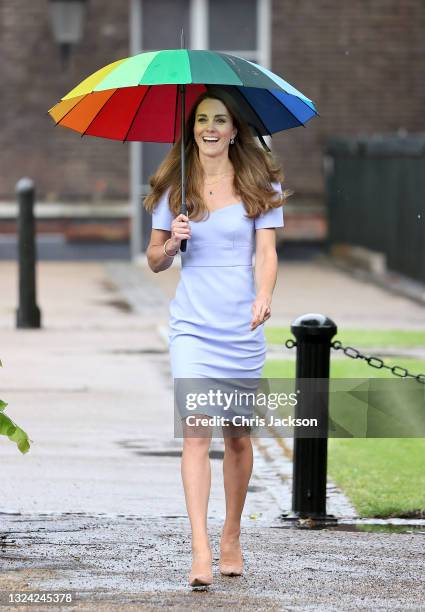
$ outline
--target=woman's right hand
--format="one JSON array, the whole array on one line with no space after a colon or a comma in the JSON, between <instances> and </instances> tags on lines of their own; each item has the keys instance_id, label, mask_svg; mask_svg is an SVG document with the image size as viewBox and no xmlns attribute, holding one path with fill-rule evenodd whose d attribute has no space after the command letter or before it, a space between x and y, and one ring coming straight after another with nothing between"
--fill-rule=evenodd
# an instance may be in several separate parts
<instances>
[{"instance_id":1,"label":"woman's right hand","mask_svg":"<svg viewBox=\"0 0 425 612\"><path fill-rule=\"evenodd\" d=\"M191 230L188 216L181 213L172 221L171 226L171 238L169 243L171 249L179 250L182 240L191 238Z\"/></svg>"}]
</instances>

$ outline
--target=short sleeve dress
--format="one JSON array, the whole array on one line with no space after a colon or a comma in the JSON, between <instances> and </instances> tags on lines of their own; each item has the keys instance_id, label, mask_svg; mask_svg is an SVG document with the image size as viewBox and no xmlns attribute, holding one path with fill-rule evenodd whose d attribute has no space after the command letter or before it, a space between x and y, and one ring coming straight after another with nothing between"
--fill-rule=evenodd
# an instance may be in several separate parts
<instances>
[{"instance_id":1,"label":"short sleeve dress","mask_svg":"<svg viewBox=\"0 0 425 612\"><path fill-rule=\"evenodd\" d=\"M190 222L192 234L187 243L187 251L181 253L181 274L174 299L170 302L169 343L173 379L214 378L260 378L264 364L266 349L263 324L251 331L252 305L256 297L253 257L255 250L255 233L257 229L284 227L283 207L275 208L253 220L247 217L243 202L237 202L209 213L208 219ZM167 190L157 204L152 214L152 228L170 230L174 214L169 210L168 194ZM282 193L281 183L271 183L276 192Z\"/></svg>"}]
</instances>

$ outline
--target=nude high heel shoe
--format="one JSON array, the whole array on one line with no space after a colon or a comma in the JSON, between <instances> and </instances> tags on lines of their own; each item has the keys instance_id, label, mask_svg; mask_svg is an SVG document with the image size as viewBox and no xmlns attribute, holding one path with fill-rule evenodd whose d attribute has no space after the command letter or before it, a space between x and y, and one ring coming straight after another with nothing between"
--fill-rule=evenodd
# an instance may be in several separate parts
<instances>
[{"instance_id":1,"label":"nude high heel shoe","mask_svg":"<svg viewBox=\"0 0 425 612\"><path fill-rule=\"evenodd\" d=\"M241 576L243 573L243 562L236 564L231 564L225 563L220 561L220 572L222 575L229 576Z\"/></svg>"},{"instance_id":2,"label":"nude high heel shoe","mask_svg":"<svg viewBox=\"0 0 425 612\"><path fill-rule=\"evenodd\" d=\"M226 576L239 576L243 574L243 558L239 548L239 554L240 560L235 560L229 561L229 555L223 554L221 551L221 556L219 565L220 573Z\"/></svg>"},{"instance_id":3,"label":"nude high heel shoe","mask_svg":"<svg viewBox=\"0 0 425 612\"><path fill-rule=\"evenodd\" d=\"M202 587L211 585L213 580L212 571L212 558L210 558L209 570L202 569L200 570L193 568L196 564L194 561L192 564L192 569L189 575L189 583L191 587Z\"/></svg>"},{"instance_id":4,"label":"nude high heel shoe","mask_svg":"<svg viewBox=\"0 0 425 612\"><path fill-rule=\"evenodd\" d=\"M189 583L191 587L199 587L208 586L212 584L212 573L210 574L194 574L191 572L189 576Z\"/></svg>"}]
</instances>

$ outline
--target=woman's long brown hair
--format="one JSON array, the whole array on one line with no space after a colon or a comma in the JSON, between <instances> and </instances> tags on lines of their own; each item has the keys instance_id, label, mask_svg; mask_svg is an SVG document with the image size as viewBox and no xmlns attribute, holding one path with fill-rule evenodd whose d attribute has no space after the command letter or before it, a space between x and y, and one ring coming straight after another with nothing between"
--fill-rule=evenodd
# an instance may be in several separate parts
<instances>
[{"instance_id":1,"label":"woman's long brown hair","mask_svg":"<svg viewBox=\"0 0 425 612\"><path fill-rule=\"evenodd\" d=\"M271 153L268 153L256 143L247 124L241 120L232 98L223 90L202 93L193 106L186 124L185 147L187 175L186 186L187 209L191 220L199 220L209 212L201 193L201 188L204 178L204 172L199 157L198 147L193 136L197 108L204 99L218 99L225 105L238 132L233 145L229 145L229 157L234 169L234 190L240 197L249 218L255 218L260 214L281 206L293 192L285 189L281 196L276 199L276 193L271 186L272 182L283 182L284 176L280 165ZM163 193L170 187L169 200L170 209L176 217L181 209L180 138L168 153L149 182L151 190L144 200L144 205L147 211L152 212Z\"/></svg>"}]
</instances>

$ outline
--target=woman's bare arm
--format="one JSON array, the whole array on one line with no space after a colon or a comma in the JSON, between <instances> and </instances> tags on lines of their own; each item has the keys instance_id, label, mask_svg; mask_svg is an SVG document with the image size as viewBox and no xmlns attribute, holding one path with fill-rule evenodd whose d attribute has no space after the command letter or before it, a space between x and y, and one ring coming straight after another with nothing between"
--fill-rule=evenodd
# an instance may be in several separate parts
<instances>
[{"instance_id":1,"label":"woman's bare arm","mask_svg":"<svg viewBox=\"0 0 425 612\"><path fill-rule=\"evenodd\" d=\"M146 253L149 266L153 272L158 272L163 271L169 268L173 261L173 254L177 254L182 240L191 238L191 232L188 217L180 213L173 221L171 227L171 231L159 229L152 229L150 241ZM164 243L168 240L166 250L171 256L164 254Z\"/></svg>"},{"instance_id":2,"label":"woman's bare arm","mask_svg":"<svg viewBox=\"0 0 425 612\"><path fill-rule=\"evenodd\" d=\"M276 232L274 228L267 228L265 229L257 229L256 234L255 276L256 286L256 298L252 308L253 315L251 325L252 330L265 321L271 316L271 306L273 291L276 283L278 264L276 249Z\"/></svg>"}]
</instances>

